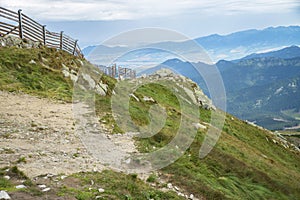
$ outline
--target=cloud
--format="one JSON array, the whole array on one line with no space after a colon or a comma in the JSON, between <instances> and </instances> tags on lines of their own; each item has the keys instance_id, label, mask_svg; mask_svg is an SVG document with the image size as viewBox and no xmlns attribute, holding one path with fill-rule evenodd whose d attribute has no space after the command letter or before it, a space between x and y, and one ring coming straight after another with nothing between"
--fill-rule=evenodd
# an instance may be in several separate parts
<instances>
[{"instance_id":1,"label":"cloud","mask_svg":"<svg viewBox=\"0 0 300 200\"><path fill-rule=\"evenodd\" d=\"M247 13L279 13L290 12L299 6L299 0L271 0L267 1L263 0L255 0L251 1L247 0L177 0L178 1L170 0L103 0L21 0L1 0L1 6L14 10L22 9L27 14L35 18L42 20L59 21L64 20L68 21L89 20L128 20L145 19L170 16L178 16L186 14L211 15L221 14L226 15L233 15Z\"/></svg>"}]
</instances>

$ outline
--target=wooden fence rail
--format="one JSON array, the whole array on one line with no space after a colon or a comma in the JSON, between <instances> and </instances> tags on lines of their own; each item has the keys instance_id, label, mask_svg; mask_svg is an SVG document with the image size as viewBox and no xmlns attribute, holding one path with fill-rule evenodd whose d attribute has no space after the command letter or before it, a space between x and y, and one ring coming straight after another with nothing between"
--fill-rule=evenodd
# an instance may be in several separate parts
<instances>
[{"instance_id":1,"label":"wooden fence rail","mask_svg":"<svg viewBox=\"0 0 300 200\"><path fill-rule=\"evenodd\" d=\"M66 35L62 31L59 33L51 32L46 29L46 25L42 25L37 22L26 15L22 13L22 10L18 10L18 12L15 12L2 7L0 7L0 19L4 19L0 21L0 37L3 37L7 35L13 35L18 37L22 39L28 39L36 42L40 42L44 45L48 47L63 50L69 53L79 57L83 57L82 52L76 40Z\"/></svg>"}]
</instances>

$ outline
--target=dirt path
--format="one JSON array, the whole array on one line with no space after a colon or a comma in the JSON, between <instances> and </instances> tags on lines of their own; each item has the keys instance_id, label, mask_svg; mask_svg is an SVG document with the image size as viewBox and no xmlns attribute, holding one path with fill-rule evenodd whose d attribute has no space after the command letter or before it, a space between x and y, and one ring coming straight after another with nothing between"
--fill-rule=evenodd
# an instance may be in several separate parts
<instances>
[{"instance_id":1,"label":"dirt path","mask_svg":"<svg viewBox=\"0 0 300 200\"><path fill-rule=\"evenodd\" d=\"M24 94L16 94L0 91L0 167L16 165L30 177L34 177L43 174L69 174L81 171L90 171L95 170L100 171L110 164L119 164L120 160L132 152L136 151L131 137L127 135L121 136L112 136L108 137L101 125L97 128L98 138L103 138L95 145L104 144L102 150L105 156L101 156L101 152L97 151L98 157L93 157L87 150L83 144L79 136L75 131L75 121L73 117L72 104L70 104L43 99ZM114 155L114 152L123 151L120 155ZM112 144L116 144L113 150L109 148ZM87 139L93 141L89 136Z\"/></svg>"}]
</instances>

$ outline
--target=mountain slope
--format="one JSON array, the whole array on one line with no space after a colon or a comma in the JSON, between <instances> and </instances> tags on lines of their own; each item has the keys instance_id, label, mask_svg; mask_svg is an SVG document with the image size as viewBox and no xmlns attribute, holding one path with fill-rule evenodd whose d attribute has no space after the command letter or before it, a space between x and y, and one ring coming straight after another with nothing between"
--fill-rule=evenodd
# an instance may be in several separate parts
<instances>
[{"instance_id":1,"label":"mountain slope","mask_svg":"<svg viewBox=\"0 0 300 200\"><path fill-rule=\"evenodd\" d=\"M228 112L246 120L253 121L260 125L270 129L282 129L288 126L296 126L299 122L298 112L300 108L299 99L300 91L298 81L300 74L300 60L299 47L292 46L278 51L248 56L239 60L229 61L223 60L219 61L216 65L222 77L226 91L227 99ZM178 59L171 59L151 69L146 70L140 74L144 73L148 74L162 67L170 68L178 73L190 78L198 84L203 90L205 94L209 95L206 84L195 68L205 70L212 66L207 64L199 63L184 62Z\"/></svg>"},{"instance_id":2,"label":"mountain slope","mask_svg":"<svg viewBox=\"0 0 300 200\"><path fill-rule=\"evenodd\" d=\"M199 150L210 126L211 113L222 114L220 110L208 109L197 104L200 113L199 121L201 125L191 145L178 160L164 168L147 176L148 183L140 180L137 174L127 175L113 171L91 172L76 173L67 177L62 178L61 174L43 176L28 180L15 168L10 171L0 170L0 190L7 190L9 194L18 196L23 192L32 199L40 199L47 198L48 193L52 198L94 199L98 197L106 199L183 199L182 194L201 199L300 199L300 190L298 181L300 177L300 155L299 150L276 134L251 125L232 116L227 114L221 136L213 150L203 159L199 159ZM1 89L16 92L21 91L33 95L64 100L68 101L73 92L71 84L62 91L56 83L60 85L71 83L70 76L64 76L65 71L61 63L57 63L57 59L52 58L66 59L63 62L66 67L76 70L75 65L81 65L77 58L60 56L61 52L48 49L32 49L0 48L0 77ZM85 159L85 149L68 149L67 154L65 149L61 149L61 153L57 154L52 153L60 150L55 145L51 147L51 142L46 142L47 149L38 146L42 151L37 154L25 154L24 158L18 157L24 153L24 149L14 145L14 141L23 140L33 145L51 139L67 147L69 143L73 144L76 140L65 141L68 137L76 138L72 124L59 131L44 126L31 124L28 110L28 115L5 115L10 121L2 122L8 127L13 127L14 122L23 128L21 132L11 132L12 135L7 134L9 129L0 133L0 146L5 143L12 145L11 149L4 149L0 151L4 159L11 158L10 164L22 167L47 156L51 156L49 161L58 164L65 162L72 164L81 159ZM155 82L151 82L136 89L130 97L130 115L134 123L138 125L147 125L149 121L150 106L157 105L165 107L167 118L163 128L154 136L147 138L135 138L135 144L140 152L152 152L166 145L175 137L183 114L181 110L179 101L170 89L163 87ZM96 111L101 130L106 131L95 134L106 134L107 138L121 137L122 130L112 118L111 103L115 81L105 76L105 82L111 91L102 96L96 95L95 99ZM159 76L164 80L171 80L177 88L190 87L199 94L201 90L197 87L195 83L184 77L170 73L163 75L155 74L144 79L153 80ZM59 110L50 110L49 117L56 117L51 123L59 125L64 114ZM37 186L40 184L50 185L54 189L47 193L41 193ZM16 191L15 185L20 179L25 180L24 184L28 187L21 191ZM86 165L93 166L93 160L88 160L83 166L78 166L78 170L85 170ZM44 86L49 78L55 83L48 88ZM29 120L26 124L18 123L17 119ZM32 119L50 120L42 118L37 114ZM186 104L192 103L192 96L191 99L183 99ZM127 80L130 84L144 80ZM5 179L4 174L14 177L10 180ZM73 106L64 101L61 106ZM154 98L150 102L145 96ZM36 166L37 170L46 167ZM176 84L176 80L183 81Z\"/></svg>"}]
</instances>

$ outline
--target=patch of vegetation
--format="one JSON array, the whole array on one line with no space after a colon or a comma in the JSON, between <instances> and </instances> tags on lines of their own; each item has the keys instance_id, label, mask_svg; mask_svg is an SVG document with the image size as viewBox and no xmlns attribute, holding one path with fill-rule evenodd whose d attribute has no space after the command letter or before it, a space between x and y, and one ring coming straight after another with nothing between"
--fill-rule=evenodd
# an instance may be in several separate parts
<instances>
[{"instance_id":1,"label":"patch of vegetation","mask_svg":"<svg viewBox=\"0 0 300 200\"><path fill-rule=\"evenodd\" d=\"M63 63L68 63L73 61L72 56L64 52L48 48L40 49L23 49L12 47L2 47L0 50L0 90L5 90L13 92L23 92L44 97L58 99L67 101L71 101L72 91L72 85L71 81L63 77L63 75L60 70ZM47 57L47 61L42 59Z\"/></svg>"},{"instance_id":2,"label":"patch of vegetation","mask_svg":"<svg viewBox=\"0 0 300 200\"><path fill-rule=\"evenodd\" d=\"M79 182L79 187L76 188L67 186L66 185L61 187L58 195L66 197L71 196L75 196L79 200L85 199L83 200L95 199L96 195L100 199L159 199L164 200L175 199L185 199L172 192L163 192L157 189L153 188L138 178L136 174L131 174L127 175L122 173L115 172L110 170L106 170L100 173L99 172L79 173L72 175L72 182ZM99 192L98 188L103 188L105 192ZM90 183L93 182L93 184Z\"/></svg>"},{"instance_id":3,"label":"patch of vegetation","mask_svg":"<svg viewBox=\"0 0 300 200\"><path fill-rule=\"evenodd\" d=\"M25 157L21 157L15 162L19 164L20 163L26 163L27 162Z\"/></svg>"},{"instance_id":4,"label":"patch of vegetation","mask_svg":"<svg viewBox=\"0 0 300 200\"><path fill-rule=\"evenodd\" d=\"M151 174L147 179L146 181L149 182L153 183L156 182L157 178L157 176L155 174Z\"/></svg>"},{"instance_id":5,"label":"patch of vegetation","mask_svg":"<svg viewBox=\"0 0 300 200\"><path fill-rule=\"evenodd\" d=\"M4 190L10 192L24 192L29 194L32 196L40 196L43 194L42 193L32 181L21 171L15 166L14 166L10 168L9 167L3 168L0 169L0 190ZM21 190L16 189L15 186L21 184L19 183L21 182L27 187ZM4 177L4 176L8 176L10 177L9 180L5 178Z\"/></svg>"}]
</instances>

